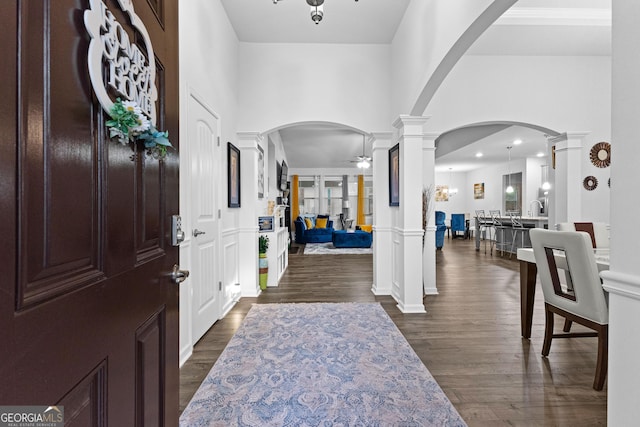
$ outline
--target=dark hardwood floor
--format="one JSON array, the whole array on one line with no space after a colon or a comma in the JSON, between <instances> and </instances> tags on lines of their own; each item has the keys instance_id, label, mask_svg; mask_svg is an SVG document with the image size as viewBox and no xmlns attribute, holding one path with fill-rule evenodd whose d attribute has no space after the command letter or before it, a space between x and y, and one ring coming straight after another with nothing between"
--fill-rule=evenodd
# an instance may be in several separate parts
<instances>
[{"instance_id":1,"label":"dark hardwood floor","mask_svg":"<svg viewBox=\"0 0 640 427\"><path fill-rule=\"evenodd\" d=\"M595 369L597 343L595 338L563 339L554 340L548 360L541 356L544 327L544 309L541 289L537 292L531 341L520 337L519 268L517 260L475 251L472 240L446 239L443 251L437 251L437 284L439 295L425 297L426 314L401 314L391 296L377 297L371 293L372 273L372 257L368 255L290 255L288 268L277 288L269 288L257 298L242 298L224 319L217 322L195 347L193 355L181 370L180 407L182 411L254 303L327 302L380 302L468 424L472 426L585 426L606 425L606 409L607 391L596 392L592 388ZM563 323L556 320L556 326L559 330Z\"/></svg>"}]
</instances>

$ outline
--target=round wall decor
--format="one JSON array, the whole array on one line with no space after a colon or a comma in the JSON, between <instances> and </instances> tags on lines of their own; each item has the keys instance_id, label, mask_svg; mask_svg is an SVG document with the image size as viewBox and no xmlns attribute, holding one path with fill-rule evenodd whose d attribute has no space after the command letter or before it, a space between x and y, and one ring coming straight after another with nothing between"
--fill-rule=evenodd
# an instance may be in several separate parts
<instances>
[{"instance_id":1,"label":"round wall decor","mask_svg":"<svg viewBox=\"0 0 640 427\"><path fill-rule=\"evenodd\" d=\"M593 176L587 176L583 181L583 185L586 190L590 191L594 190L597 186L598 184L598 180Z\"/></svg>"},{"instance_id":2,"label":"round wall decor","mask_svg":"<svg viewBox=\"0 0 640 427\"><path fill-rule=\"evenodd\" d=\"M609 143L605 142L598 142L591 148L590 153L590 159L593 165L600 168L605 168L610 165L611 157L611 148Z\"/></svg>"}]
</instances>

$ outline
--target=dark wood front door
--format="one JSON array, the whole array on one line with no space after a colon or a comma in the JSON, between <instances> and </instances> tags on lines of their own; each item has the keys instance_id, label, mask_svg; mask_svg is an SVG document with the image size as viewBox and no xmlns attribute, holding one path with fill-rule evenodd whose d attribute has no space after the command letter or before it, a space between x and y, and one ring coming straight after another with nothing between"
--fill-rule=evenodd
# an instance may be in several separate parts
<instances>
[{"instance_id":1,"label":"dark wood front door","mask_svg":"<svg viewBox=\"0 0 640 427\"><path fill-rule=\"evenodd\" d=\"M178 286L170 278L172 267L178 260L178 250L171 245L171 214L178 214L178 152L172 149L164 162L146 156L143 149L120 144L109 138L105 114L93 91L87 65L89 38L82 18L90 0L1 0L0 7L2 34L0 72L0 213L0 405L64 405L66 426L157 426L178 424ZM135 11L142 20L152 40L157 66L157 128L169 131L170 140L177 149L179 128L177 0L134 0ZM135 44L141 38L116 0L103 0Z\"/></svg>"}]
</instances>

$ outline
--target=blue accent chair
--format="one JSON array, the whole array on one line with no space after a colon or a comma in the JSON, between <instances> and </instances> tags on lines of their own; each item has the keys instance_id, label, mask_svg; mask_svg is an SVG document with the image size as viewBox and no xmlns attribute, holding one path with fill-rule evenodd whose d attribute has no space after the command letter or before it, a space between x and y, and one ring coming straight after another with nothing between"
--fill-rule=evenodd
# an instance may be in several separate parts
<instances>
[{"instance_id":1,"label":"blue accent chair","mask_svg":"<svg viewBox=\"0 0 640 427\"><path fill-rule=\"evenodd\" d=\"M464 238L466 230L465 218L465 214L451 214L451 228L452 238L460 237ZM461 235L458 235L458 231L462 233Z\"/></svg>"},{"instance_id":2,"label":"blue accent chair","mask_svg":"<svg viewBox=\"0 0 640 427\"><path fill-rule=\"evenodd\" d=\"M445 220L446 216L445 212L439 211L435 211L435 220L436 228L435 239L436 249L442 249L444 242L444 236L446 229Z\"/></svg>"}]
</instances>

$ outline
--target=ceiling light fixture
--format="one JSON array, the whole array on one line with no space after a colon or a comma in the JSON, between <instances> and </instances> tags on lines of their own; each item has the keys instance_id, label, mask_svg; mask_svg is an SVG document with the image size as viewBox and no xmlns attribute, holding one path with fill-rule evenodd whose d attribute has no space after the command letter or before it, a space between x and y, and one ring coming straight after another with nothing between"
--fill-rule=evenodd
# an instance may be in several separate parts
<instances>
[{"instance_id":1,"label":"ceiling light fixture","mask_svg":"<svg viewBox=\"0 0 640 427\"><path fill-rule=\"evenodd\" d=\"M363 169L368 169L371 165L371 157L366 156L365 153L365 138L366 138L365 134L362 134L363 139L362 146L362 154L361 156L357 156L358 161L357 162L357 167Z\"/></svg>"},{"instance_id":2,"label":"ceiling light fixture","mask_svg":"<svg viewBox=\"0 0 640 427\"><path fill-rule=\"evenodd\" d=\"M513 141L513 145L520 145L523 141L521 139L517 139Z\"/></svg>"},{"instance_id":3,"label":"ceiling light fixture","mask_svg":"<svg viewBox=\"0 0 640 427\"><path fill-rule=\"evenodd\" d=\"M510 164L511 160L511 156L510 152L512 148L512 146L507 146L508 154L508 185L506 189L506 193L510 194L514 192L514 188L511 186L510 177L511 179Z\"/></svg>"},{"instance_id":4,"label":"ceiling light fixture","mask_svg":"<svg viewBox=\"0 0 640 427\"><path fill-rule=\"evenodd\" d=\"M324 15L323 10L323 6L324 0L307 0L307 2L310 6L311 19L316 25L322 20Z\"/></svg>"},{"instance_id":5,"label":"ceiling light fixture","mask_svg":"<svg viewBox=\"0 0 640 427\"><path fill-rule=\"evenodd\" d=\"M475 156L478 158L482 157L483 155L483 153L481 152L477 152Z\"/></svg>"},{"instance_id":6,"label":"ceiling light fixture","mask_svg":"<svg viewBox=\"0 0 640 427\"><path fill-rule=\"evenodd\" d=\"M316 24L322 21L324 15L323 8L324 0L305 0L310 7L311 20ZM280 0L272 0L273 4L277 4ZM356 3L359 0L355 0Z\"/></svg>"}]
</instances>

